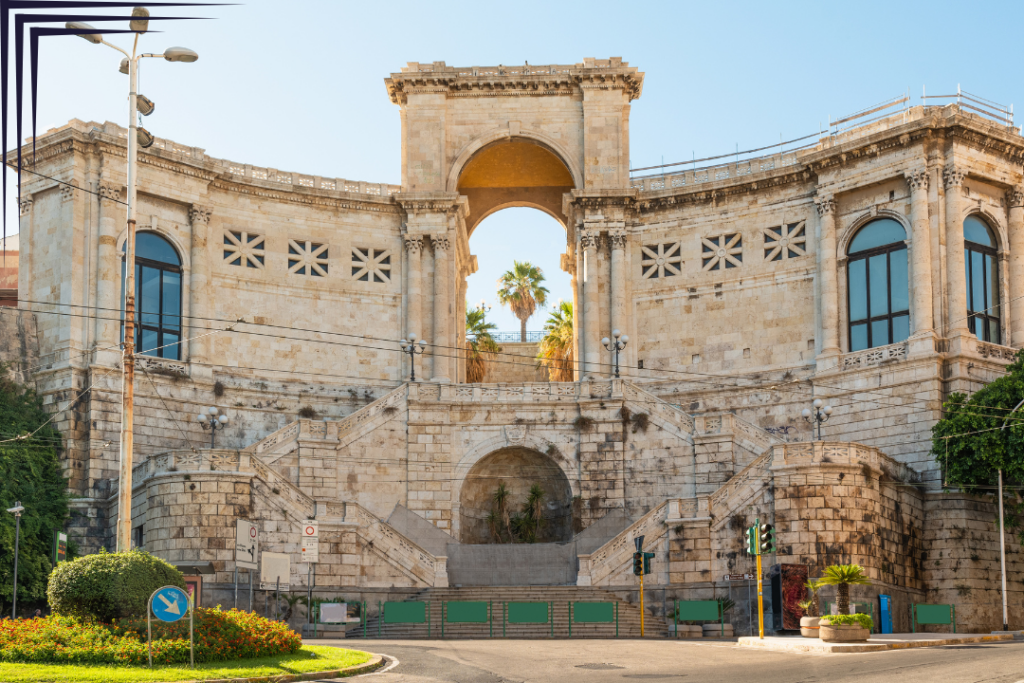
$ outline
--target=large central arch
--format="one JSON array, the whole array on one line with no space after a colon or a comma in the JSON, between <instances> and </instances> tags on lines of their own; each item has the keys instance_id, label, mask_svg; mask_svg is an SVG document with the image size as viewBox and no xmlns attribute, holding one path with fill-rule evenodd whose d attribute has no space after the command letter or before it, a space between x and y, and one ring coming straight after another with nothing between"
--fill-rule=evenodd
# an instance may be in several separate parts
<instances>
[{"instance_id":1,"label":"large central arch","mask_svg":"<svg viewBox=\"0 0 1024 683\"><path fill-rule=\"evenodd\" d=\"M538 542L558 542L572 540L572 522L571 513L572 491L569 481L559 465L547 456L535 450L520 446L508 446L492 452L475 463L463 481L459 495L460 533L462 543L475 544L496 542L487 518L492 511L494 494L499 485L504 484L509 491L510 511L519 512L531 488L536 483L544 490L543 513L544 526L538 536Z\"/></svg>"}]
</instances>

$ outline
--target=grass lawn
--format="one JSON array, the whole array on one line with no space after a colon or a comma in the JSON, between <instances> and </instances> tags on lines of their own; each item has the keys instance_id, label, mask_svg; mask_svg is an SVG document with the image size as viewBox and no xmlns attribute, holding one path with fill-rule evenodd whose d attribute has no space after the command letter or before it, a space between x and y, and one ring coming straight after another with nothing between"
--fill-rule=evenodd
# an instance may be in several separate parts
<instances>
[{"instance_id":1,"label":"grass lawn","mask_svg":"<svg viewBox=\"0 0 1024 683\"><path fill-rule=\"evenodd\" d=\"M122 667L106 665L72 665L21 663L0 663L0 681L7 683L118 683L197 681L230 678L246 678L342 669L364 663L373 657L369 653L326 646L303 646L298 654L227 662L198 664L194 670L178 665L166 665L149 667Z\"/></svg>"}]
</instances>

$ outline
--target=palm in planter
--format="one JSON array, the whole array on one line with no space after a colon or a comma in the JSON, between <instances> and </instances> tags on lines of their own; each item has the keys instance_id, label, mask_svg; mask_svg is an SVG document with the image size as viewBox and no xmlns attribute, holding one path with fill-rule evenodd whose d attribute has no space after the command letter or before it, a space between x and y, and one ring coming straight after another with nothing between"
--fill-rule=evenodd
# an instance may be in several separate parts
<instances>
[{"instance_id":1,"label":"palm in planter","mask_svg":"<svg viewBox=\"0 0 1024 683\"><path fill-rule=\"evenodd\" d=\"M839 614L844 615L849 614L849 586L854 585L869 585L871 582L864 572L863 568L858 565L831 565L825 569L822 577L815 582L819 587L825 585L836 585L836 601Z\"/></svg>"}]
</instances>

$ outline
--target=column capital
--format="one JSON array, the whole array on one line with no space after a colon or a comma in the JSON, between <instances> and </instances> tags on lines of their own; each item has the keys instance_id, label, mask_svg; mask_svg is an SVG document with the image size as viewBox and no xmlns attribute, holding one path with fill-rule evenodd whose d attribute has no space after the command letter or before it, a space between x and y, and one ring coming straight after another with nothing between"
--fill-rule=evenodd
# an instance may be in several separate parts
<instances>
[{"instance_id":1,"label":"column capital","mask_svg":"<svg viewBox=\"0 0 1024 683\"><path fill-rule=\"evenodd\" d=\"M819 194L814 199L819 216L834 215L835 209L835 203L834 196L830 194Z\"/></svg>"},{"instance_id":2,"label":"column capital","mask_svg":"<svg viewBox=\"0 0 1024 683\"><path fill-rule=\"evenodd\" d=\"M963 181L967 173L965 170L954 165L949 165L944 168L943 173L944 185L947 189L954 187L962 186Z\"/></svg>"},{"instance_id":3,"label":"column capital","mask_svg":"<svg viewBox=\"0 0 1024 683\"><path fill-rule=\"evenodd\" d=\"M194 225L198 223L204 224L208 224L212 211L209 207L196 204L191 204L189 211L190 222Z\"/></svg>"},{"instance_id":4,"label":"column capital","mask_svg":"<svg viewBox=\"0 0 1024 683\"><path fill-rule=\"evenodd\" d=\"M62 201L65 202L73 200L75 195L75 191L78 189L76 185L72 184L60 184L60 192Z\"/></svg>"},{"instance_id":5,"label":"column capital","mask_svg":"<svg viewBox=\"0 0 1024 683\"><path fill-rule=\"evenodd\" d=\"M423 245L423 239L421 236L409 235L405 235L403 238L404 245L406 250L410 255L419 256Z\"/></svg>"},{"instance_id":6,"label":"column capital","mask_svg":"<svg viewBox=\"0 0 1024 683\"><path fill-rule=\"evenodd\" d=\"M625 230L608 230L608 239L612 249L624 249L627 241L627 234Z\"/></svg>"},{"instance_id":7,"label":"column capital","mask_svg":"<svg viewBox=\"0 0 1024 683\"><path fill-rule=\"evenodd\" d=\"M926 168L918 168L904 171L904 176L908 184L913 192L927 190L929 178Z\"/></svg>"},{"instance_id":8,"label":"column capital","mask_svg":"<svg viewBox=\"0 0 1024 683\"><path fill-rule=\"evenodd\" d=\"M599 239L599 232L595 230L590 230L582 229L578 231L580 244L583 249L597 248Z\"/></svg>"},{"instance_id":9,"label":"column capital","mask_svg":"<svg viewBox=\"0 0 1024 683\"><path fill-rule=\"evenodd\" d=\"M1017 186L1009 189L1006 193L1007 204L1008 208L1015 208L1024 207L1024 186Z\"/></svg>"},{"instance_id":10,"label":"column capital","mask_svg":"<svg viewBox=\"0 0 1024 683\"><path fill-rule=\"evenodd\" d=\"M19 203L20 212L20 216L24 216L29 214L31 212L34 201L33 197L27 197L21 199Z\"/></svg>"},{"instance_id":11,"label":"column capital","mask_svg":"<svg viewBox=\"0 0 1024 683\"><path fill-rule=\"evenodd\" d=\"M97 192L101 200L105 199L116 201L120 199L121 189L121 185L109 182L102 182L98 185Z\"/></svg>"},{"instance_id":12,"label":"column capital","mask_svg":"<svg viewBox=\"0 0 1024 683\"><path fill-rule=\"evenodd\" d=\"M447 253L450 248L450 240L447 233L437 233L430 236L431 241L435 252L442 252Z\"/></svg>"}]
</instances>

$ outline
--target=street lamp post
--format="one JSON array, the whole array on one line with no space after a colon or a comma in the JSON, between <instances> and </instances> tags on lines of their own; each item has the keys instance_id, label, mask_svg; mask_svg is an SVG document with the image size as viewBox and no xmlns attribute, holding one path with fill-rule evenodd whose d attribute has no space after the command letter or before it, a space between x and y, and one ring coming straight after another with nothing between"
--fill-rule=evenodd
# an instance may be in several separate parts
<instances>
[{"instance_id":1,"label":"street lamp post","mask_svg":"<svg viewBox=\"0 0 1024 683\"><path fill-rule=\"evenodd\" d=\"M408 335L408 340L402 338L401 343L402 351L410 356L410 360L411 376L410 381L415 383L415 355L423 355L426 343L424 339L420 339L417 346L417 336L414 332Z\"/></svg>"},{"instance_id":2,"label":"street lamp post","mask_svg":"<svg viewBox=\"0 0 1024 683\"><path fill-rule=\"evenodd\" d=\"M136 18L130 21L130 28L136 33L131 54L107 41L89 24L82 22L68 22L65 27L83 31L77 35L94 44L103 44L123 54L120 71L129 75L130 84L129 99L129 122L127 172L127 237L125 249L124 320L122 424L120 442L120 470L116 535L116 547L119 552L131 549L131 511L134 389L135 281L135 244L138 147L150 147L156 140L146 129L138 126L139 105L141 100L143 115L150 115L156 106L149 99L138 94L138 62L143 57L163 57L166 61L190 63L198 59L197 52L181 47L170 47L161 54L145 53L137 55L138 37L148 30L148 10L136 6L131 14Z\"/></svg>"},{"instance_id":3,"label":"street lamp post","mask_svg":"<svg viewBox=\"0 0 1024 683\"><path fill-rule=\"evenodd\" d=\"M828 420L833 411L833 407L825 405L824 408L822 399L815 399L812 404L813 410L806 408L802 411L803 418L812 425L812 438L814 434L815 425L817 428L817 435L816 440L821 440L821 425Z\"/></svg>"},{"instance_id":4,"label":"street lamp post","mask_svg":"<svg viewBox=\"0 0 1024 683\"><path fill-rule=\"evenodd\" d=\"M619 354L626 346L629 340L628 335L623 335L617 328L611 332L614 341L606 337L602 339L602 343L607 350L614 352L614 376L616 379L620 377L619 366Z\"/></svg>"},{"instance_id":5,"label":"street lamp post","mask_svg":"<svg viewBox=\"0 0 1024 683\"><path fill-rule=\"evenodd\" d=\"M204 412L198 413L196 419L200 423L203 430L209 429L211 433L211 448L215 448L215 434L218 429L224 429L229 421L227 414L211 406Z\"/></svg>"},{"instance_id":6,"label":"street lamp post","mask_svg":"<svg viewBox=\"0 0 1024 683\"><path fill-rule=\"evenodd\" d=\"M7 509L7 512L14 514L16 519L16 533L14 559L13 582L12 607L12 619L16 619L17 582L19 551L20 535L20 518L24 510L24 508L18 500L14 507Z\"/></svg>"}]
</instances>

